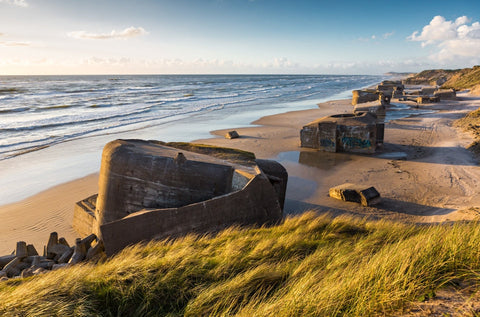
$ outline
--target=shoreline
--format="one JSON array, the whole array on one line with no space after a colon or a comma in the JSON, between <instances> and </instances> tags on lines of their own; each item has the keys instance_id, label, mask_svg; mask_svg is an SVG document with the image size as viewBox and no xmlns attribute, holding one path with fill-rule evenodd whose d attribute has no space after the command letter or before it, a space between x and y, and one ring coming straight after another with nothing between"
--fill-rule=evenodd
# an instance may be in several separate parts
<instances>
[{"instance_id":1,"label":"shoreline","mask_svg":"<svg viewBox=\"0 0 480 317\"><path fill-rule=\"evenodd\" d=\"M9 254L17 241L26 241L33 244L40 251L43 247L43 243L52 231L56 231L71 243L79 236L72 227L74 203L98 192L98 172L94 172L84 176L80 176L72 180L51 186L43 191L36 193L18 201L0 205L0 214L3 220L0 224L0 254ZM233 128L239 130L250 129L259 130L285 130L281 127L285 124L290 124L288 132L296 135L298 131L295 123L300 124L311 121L310 116L326 115L336 113L338 109L331 108L340 104L342 112L347 112L351 107L349 98L341 100L324 102L326 106L322 109L318 107L313 109L289 111L277 114L264 116L251 121L247 127ZM293 149L297 148L298 138L292 137L287 148L284 143L275 148L260 147L249 150L254 152L257 158L268 158L273 159L284 148ZM230 141L223 139L222 131L227 131L231 129L209 131L210 137L191 141L198 143L205 143L221 141ZM68 141L55 148L45 149L60 153L62 147L68 147ZM224 147L236 147L232 144L225 144ZM20 156L21 161L30 159ZM246 140L245 133L242 138L236 140ZM100 156L97 163L100 164Z\"/></svg>"},{"instance_id":2,"label":"shoreline","mask_svg":"<svg viewBox=\"0 0 480 317\"><path fill-rule=\"evenodd\" d=\"M346 213L367 217L409 222L424 223L475 219L479 212L468 207L480 205L480 197L476 198L476 179L480 179L480 172L472 154L464 148L472 141L472 137L451 127L451 122L480 107L480 97L463 101L447 101L420 107L434 112L391 121L386 124L384 150L371 156L342 153L327 153L299 147L299 132L302 126L320 117L353 111L349 99L326 101L314 109L291 111L262 117L252 122L246 127L237 127L212 131L210 138L197 139L191 142L235 148L253 152L257 158L275 159L285 166L289 173L285 214L293 214L312 209L337 215ZM0 253L9 254L17 241L26 241L41 249L50 232L55 231L72 243L77 236L71 227L74 203L98 191L98 172L50 188L20 201L0 206L1 221L0 226ZM375 186L384 199L378 207L361 207L356 204L337 201L327 196L328 188L346 182L367 183ZM401 161L380 157L382 153L407 152L407 160ZM240 138L231 140L223 138L224 133L234 129L240 134Z\"/></svg>"}]
</instances>

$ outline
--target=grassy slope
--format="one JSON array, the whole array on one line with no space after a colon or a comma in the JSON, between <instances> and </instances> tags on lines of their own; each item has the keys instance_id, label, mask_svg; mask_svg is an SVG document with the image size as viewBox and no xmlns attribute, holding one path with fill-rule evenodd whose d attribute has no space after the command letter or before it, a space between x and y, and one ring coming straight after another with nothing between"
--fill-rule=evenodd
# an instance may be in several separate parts
<instances>
[{"instance_id":1,"label":"grassy slope","mask_svg":"<svg viewBox=\"0 0 480 317\"><path fill-rule=\"evenodd\" d=\"M474 66L473 68L469 68L453 70L442 70L444 69L426 70L421 72L408 79L413 82L417 80L423 81L425 83L431 83L441 78L446 78L447 80L442 86L442 88L455 88L456 90L469 89L474 87L480 84L480 66Z\"/></svg>"},{"instance_id":2,"label":"grassy slope","mask_svg":"<svg viewBox=\"0 0 480 317\"><path fill-rule=\"evenodd\" d=\"M0 315L43 316L129 316L184 315L191 316L236 314L240 316L326 316L345 315L362 316L399 311L409 302L423 299L443 285L466 278L476 280L480 271L480 223L458 223L451 225L418 226L380 221L375 222L343 217L334 219L307 213L294 218L288 218L283 225L270 228L248 229L231 228L214 237L199 237L190 236L172 243L158 242L133 247L101 265L82 265L23 280L12 280L0 284Z\"/></svg>"},{"instance_id":3,"label":"grassy slope","mask_svg":"<svg viewBox=\"0 0 480 317\"><path fill-rule=\"evenodd\" d=\"M480 84L480 66L474 66L476 67L463 69L458 71L451 77L449 79L442 87L449 88L454 88L458 90L471 88Z\"/></svg>"},{"instance_id":4,"label":"grassy slope","mask_svg":"<svg viewBox=\"0 0 480 317\"><path fill-rule=\"evenodd\" d=\"M472 133L475 139L473 143L469 145L468 149L475 153L476 155L480 155L480 109L475 110L469 113L464 117L455 121L454 125L461 128L465 131Z\"/></svg>"}]
</instances>

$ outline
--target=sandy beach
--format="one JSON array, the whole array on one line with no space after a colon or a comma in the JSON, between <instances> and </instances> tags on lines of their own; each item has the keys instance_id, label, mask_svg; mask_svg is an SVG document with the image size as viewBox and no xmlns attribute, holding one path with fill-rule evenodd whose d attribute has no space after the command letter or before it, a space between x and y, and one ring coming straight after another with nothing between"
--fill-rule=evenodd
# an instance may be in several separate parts
<instances>
[{"instance_id":1,"label":"sandy beach","mask_svg":"<svg viewBox=\"0 0 480 317\"><path fill-rule=\"evenodd\" d=\"M479 213L475 207L480 205L477 187L480 177L480 169L475 158L465 147L473 141L472 136L453 127L453 121L480 107L480 99L459 93L459 100L419 106L423 110L432 110L428 113L391 121L386 124L384 148L374 155L359 155L343 153L326 153L299 147L299 131L303 125L320 117L353 111L349 100L340 100L323 103L315 109L290 112L264 117L252 123L256 126L246 128L232 127L232 129L213 131L214 138L202 139L194 142L235 148L254 152L258 158L268 158L278 160L288 169L289 177L285 214L293 214L312 209L335 214L345 213L384 219L425 223L475 219ZM97 192L97 173L54 187L16 203L0 206L0 254L8 254L14 249L16 241L23 240L34 244L40 252L50 232L55 231L72 243L77 236L71 226L74 202ZM347 182L373 185L382 195L382 202L374 207L362 207L357 204L341 202L328 197L328 188ZM224 133L233 129L239 132L241 138L230 140L223 138ZM406 160L397 160L398 152L406 156Z\"/></svg>"}]
</instances>

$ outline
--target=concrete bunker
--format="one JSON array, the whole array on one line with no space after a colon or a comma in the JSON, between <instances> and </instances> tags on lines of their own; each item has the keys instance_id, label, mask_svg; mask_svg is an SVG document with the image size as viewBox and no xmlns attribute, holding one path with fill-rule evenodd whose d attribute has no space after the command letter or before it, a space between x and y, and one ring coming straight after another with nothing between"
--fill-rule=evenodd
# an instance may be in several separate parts
<instances>
[{"instance_id":1,"label":"concrete bunker","mask_svg":"<svg viewBox=\"0 0 480 317\"><path fill-rule=\"evenodd\" d=\"M383 144L384 126L383 120L379 120L375 114L371 112L358 112L356 113L339 114L321 118L310 123L303 127L300 133L301 147L312 148L330 152L374 153L378 145Z\"/></svg>"},{"instance_id":2,"label":"concrete bunker","mask_svg":"<svg viewBox=\"0 0 480 317\"><path fill-rule=\"evenodd\" d=\"M256 159L253 153L230 149L198 145L187 143L166 143L158 141L126 140L116 140L107 144L103 151L99 182L99 196L88 197L75 205L73 228L82 235L94 233L101 237L108 255L114 254L130 244L153 239L175 238L190 233L200 233L215 232L233 224L246 225L255 225L274 224L282 220L288 174L282 165L274 161Z\"/></svg>"}]
</instances>

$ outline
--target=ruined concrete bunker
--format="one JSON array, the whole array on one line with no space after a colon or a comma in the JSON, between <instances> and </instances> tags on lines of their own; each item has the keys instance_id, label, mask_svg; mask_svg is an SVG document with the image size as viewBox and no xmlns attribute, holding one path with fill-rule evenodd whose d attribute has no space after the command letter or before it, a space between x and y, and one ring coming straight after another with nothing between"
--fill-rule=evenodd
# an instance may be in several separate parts
<instances>
[{"instance_id":1,"label":"ruined concrete bunker","mask_svg":"<svg viewBox=\"0 0 480 317\"><path fill-rule=\"evenodd\" d=\"M383 144L384 128L383 118L381 121L373 112L358 112L352 113L340 114L324 117L309 123L300 130L301 147L312 148L330 152L374 153L378 145Z\"/></svg>"},{"instance_id":2,"label":"ruined concrete bunker","mask_svg":"<svg viewBox=\"0 0 480 317\"><path fill-rule=\"evenodd\" d=\"M282 219L286 187L288 176L284 167L275 161L255 159L253 153L230 149L196 145L188 143L167 143L156 141L128 140L116 140L107 144L103 151L99 182L99 193L75 204L73 227L81 235L95 233L103 240L107 254L111 255L132 244L153 239L175 238L190 233L201 233L214 232L234 224L243 225L254 225L275 224Z\"/></svg>"}]
</instances>

